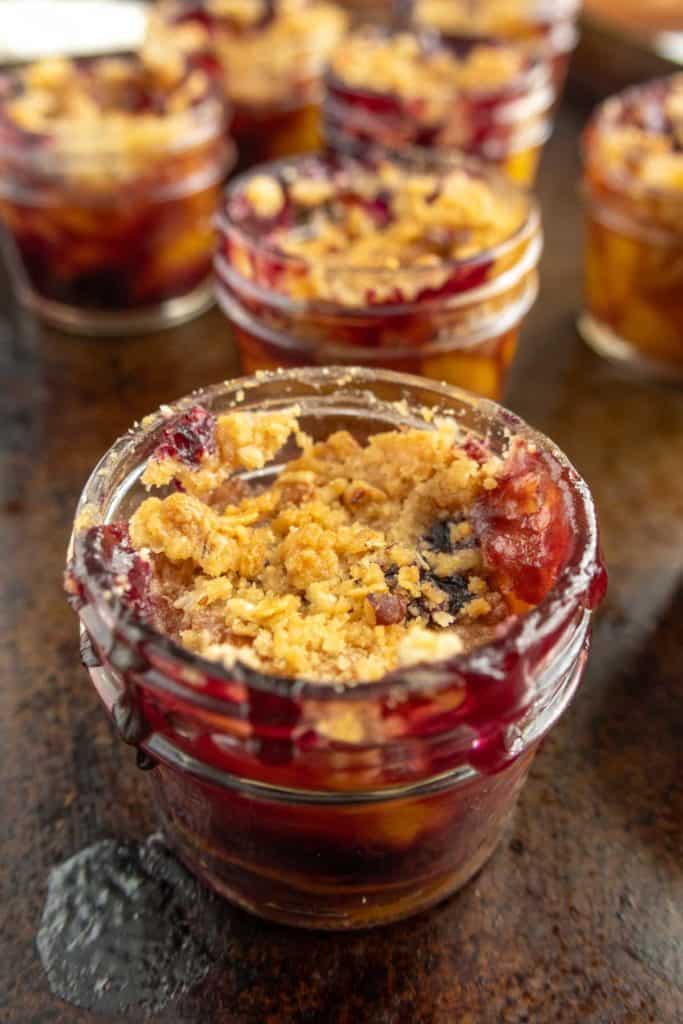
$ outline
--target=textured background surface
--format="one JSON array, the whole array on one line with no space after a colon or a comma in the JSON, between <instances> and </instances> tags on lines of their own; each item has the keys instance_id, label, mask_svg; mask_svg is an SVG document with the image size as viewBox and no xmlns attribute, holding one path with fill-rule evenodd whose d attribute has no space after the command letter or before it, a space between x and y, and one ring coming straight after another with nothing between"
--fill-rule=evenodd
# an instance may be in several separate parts
<instances>
[{"instance_id":1,"label":"textured background surface","mask_svg":"<svg viewBox=\"0 0 683 1024\"><path fill-rule=\"evenodd\" d=\"M672 1024L683 1019L683 534L683 394L618 376L581 346L571 322L579 297L579 220L576 137L581 117L567 108L544 160L540 189L547 233L541 296L528 324L507 404L559 442L591 484L598 499L612 590L597 622L592 659L579 697L537 758L507 839L482 874L462 893L426 915L381 931L342 936L309 935L262 923L226 906L219 908L213 965L203 983L152 1018L139 1009L111 1020L237 1024L622 1024ZM77 494L94 462L129 424L165 400L238 372L227 328L216 311L176 331L128 341L85 341L43 331L17 318L5 281L0 294L0 836L0 1021L33 1024L91 1021L95 1015L68 1006L51 995L34 944L51 867L98 838L144 838L153 828L144 774L135 770L133 751L116 742L77 656L76 620L60 592L63 558Z\"/></svg>"}]
</instances>

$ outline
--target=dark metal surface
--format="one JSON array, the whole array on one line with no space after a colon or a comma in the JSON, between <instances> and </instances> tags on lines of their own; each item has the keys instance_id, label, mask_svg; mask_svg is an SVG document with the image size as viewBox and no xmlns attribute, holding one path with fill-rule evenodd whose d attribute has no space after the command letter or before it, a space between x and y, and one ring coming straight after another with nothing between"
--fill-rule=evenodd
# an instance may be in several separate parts
<instances>
[{"instance_id":1,"label":"dark metal surface","mask_svg":"<svg viewBox=\"0 0 683 1024\"><path fill-rule=\"evenodd\" d=\"M109 1020L238 1024L616 1024L672 1024L683 1019L683 410L683 393L618 376L580 345L572 325L579 294L579 222L576 139L581 116L567 108L543 162L541 192L547 232L541 296L527 326L507 404L557 440L584 473L597 495L612 589L597 622L591 662L579 697L537 758L506 841L479 877L455 898L417 919L374 932L338 936L306 934L268 925L222 905L211 967L203 981L152 1017L135 1008ZM115 740L79 659L76 622L60 591L64 553L77 494L95 460L130 423L161 403L199 386L235 374L238 362L218 311L175 331L127 341L87 341L40 330L18 317L5 287L4 319L0 318L0 799L0 1021L21 1024L80 1022L98 1019L53 997L34 946L51 867L98 839L142 839L154 829L145 773L136 770L134 752Z\"/></svg>"}]
</instances>

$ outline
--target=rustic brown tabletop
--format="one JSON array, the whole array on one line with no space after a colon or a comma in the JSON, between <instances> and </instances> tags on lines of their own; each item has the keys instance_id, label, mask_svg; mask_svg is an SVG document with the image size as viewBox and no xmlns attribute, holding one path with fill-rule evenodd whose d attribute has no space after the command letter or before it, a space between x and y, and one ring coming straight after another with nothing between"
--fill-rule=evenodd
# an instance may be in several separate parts
<instances>
[{"instance_id":1,"label":"rustic brown tabletop","mask_svg":"<svg viewBox=\"0 0 683 1024\"><path fill-rule=\"evenodd\" d=\"M416 919L373 932L341 935L301 933L259 921L229 907L207 904L214 932L210 968L202 981L155 1013L134 1004L108 1020L248 1024L638 1024L683 1022L683 393L620 376L592 355L577 339L572 321L579 299L580 231L576 142L582 114L567 106L544 159L540 186L547 236L540 298L529 320L507 403L558 442L588 479L597 497L612 588L597 620L591 661L578 697L537 758L506 839L484 871L457 897ZM52 994L35 945L51 867L103 837L142 839L155 829L144 774L135 768L133 752L116 740L78 657L76 621L61 592L61 570L76 497L95 460L130 423L168 399L239 372L226 323L215 309L188 327L131 340L84 340L42 330L16 312L7 283L0 297L0 831L0 1021L33 1024L94 1021L94 1012L73 1007Z\"/></svg>"}]
</instances>

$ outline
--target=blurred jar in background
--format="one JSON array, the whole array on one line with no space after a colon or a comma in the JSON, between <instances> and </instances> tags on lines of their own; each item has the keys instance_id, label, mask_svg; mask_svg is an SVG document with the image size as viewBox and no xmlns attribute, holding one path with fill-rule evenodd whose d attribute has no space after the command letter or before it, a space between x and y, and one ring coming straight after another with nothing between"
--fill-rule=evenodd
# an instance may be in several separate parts
<instances>
[{"instance_id":1,"label":"blurred jar in background","mask_svg":"<svg viewBox=\"0 0 683 1024\"><path fill-rule=\"evenodd\" d=\"M589 123L584 135L584 191L586 215L585 252L585 306L579 322L581 333L593 348L610 358L668 376L683 377L683 73L626 90L599 106Z\"/></svg>"},{"instance_id":2,"label":"blurred jar in background","mask_svg":"<svg viewBox=\"0 0 683 1024\"><path fill-rule=\"evenodd\" d=\"M329 56L346 29L349 17L340 7L324 0L193 0L163 0L151 13L147 37L153 44L170 37L178 45L203 55L205 66L214 68L229 98L233 112L232 133L238 145L239 160L242 167L267 159L317 148L320 141L319 117L322 74Z\"/></svg>"},{"instance_id":3,"label":"blurred jar in background","mask_svg":"<svg viewBox=\"0 0 683 1024\"><path fill-rule=\"evenodd\" d=\"M438 31L453 45L469 45L476 40L489 42L502 39L543 40L548 47L553 65L555 86L558 94L563 87L570 59L578 38L575 23L581 0L479 0L474 3L470 0L396 0L399 9L411 8L414 23L418 26Z\"/></svg>"},{"instance_id":4,"label":"blurred jar in background","mask_svg":"<svg viewBox=\"0 0 683 1024\"><path fill-rule=\"evenodd\" d=\"M13 264L22 301L55 326L83 333L123 333L165 326L194 316L211 302L212 219L230 156L224 103L209 75L175 52L166 50L156 56L70 60L48 59L0 76L0 217L12 244Z\"/></svg>"},{"instance_id":5,"label":"blurred jar in background","mask_svg":"<svg viewBox=\"0 0 683 1024\"><path fill-rule=\"evenodd\" d=\"M219 245L215 263L217 300L231 321L245 371L308 365L360 365L405 371L455 384L490 398L500 398L516 348L519 329L538 292L537 266L542 246L539 212L533 199L480 162L464 158L446 165L427 159L359 161L333 154L326 157L306 156L260 166L231 182L219 220Z\"/></svg>"},{"instance_id":6,"label":"blurred jar in background","mask_svg":"<svg viewBox=\"0 0 683 1024\"><path fill-rule=\"evenodd\" d=\"M361 156L371 144L391 154L413 147L445 153L461 152L476 155L496 165L516 183L529 187L534 179L542 147L552 129L552 109L555 97L550 66L542 51L524 45L475 43L459 55L429 36L367 27L348 35L334 53L325 83L324 126L326 142L334 149Z\"/></svg>"}]
</instances>

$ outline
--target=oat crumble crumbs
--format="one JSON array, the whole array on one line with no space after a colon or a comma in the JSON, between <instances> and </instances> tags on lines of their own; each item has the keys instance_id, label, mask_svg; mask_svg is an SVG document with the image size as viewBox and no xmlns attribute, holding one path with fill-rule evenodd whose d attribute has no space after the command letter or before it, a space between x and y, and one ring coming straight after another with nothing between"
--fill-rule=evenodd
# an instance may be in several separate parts
<instances>
[{"instance_id":1,"label":"oat crumble crumbs","mask_svg":"<svg viewBox=\"0 0 683 1024\"><path fill-rule=\"evenodd\" d=\"M482 0L474 3L470 0L415 0L416 9L415 18L417 23L447 33L460 33L465 36L491 35L514 36L525 36L532 32L536 18L534 11L537 5L531 0Z\"/></svg>"},{"instance_id":2,"label":"oat crumble crumbs","mask_svg":"<svg viewBox=\"0 0 683 1024\"><path fill-rule=\"evenodd\" d=\"M289 100L298 87L307 88L319 77L328 58L344 32L348 19L341 7L323 0L281 0L273 5L264 0L202 0L188 5L172 0L160 5L150 18L148 36L149 41L167 39L188 51L207 49L217 58L225 72L227 90L231 100L246 107L258 107ZM203 13L210 23L210 28L198 22L175 22L194 10Z\"/></svg>"},{"instance_id":3,"label":"oat crumble crumbs","mask_svg":"<svg viewBox=\"0 0 683 1024\"><path fill-rule=\"evenodd\" d=\"M511 85L516 82L528 63L528 56L516 46L477 45L461 58L445 48L436 47L412 33L400 33L390 36L369 29L349 35L339 46L332 61L332 70L345 85L398 97L410 106L411 112L422 124L436 124L452 117L454 105L461 93L484 93Z\"/></svg>"},{"instance_id":4,"label":"oat crumble crumbs","mask_svg":"<svg viewBox=\"0 0 683 1024\"><path fill-rule=\"evenodd\" d=\"M176 141L179 135L191 129L191 122L181 115L193 116L193 108L212 95L211 81L205 72L188 64L181 52L173 47L151 47L140 56L95 58L91 60L56 58L41 59L18 70L6 79L4 97L0 107L0 115L21 132L49 136L52 152L81 171L85 157L93 151L93 139L97 140L98 152L109 158L96 161L91 177L107 177L112 160L120 173L122 161L133 170Z\"/></svg>"},{"instance_id":5,"label":"oat crumble crumbs","mask_svg":"<svg viewBox=\"0 0 683 1024\"><path fill-rule=\"evenodd\" d=\"M392 430L372 436L365 446L342 430L315 444L300 428L297 407L274 414L235 412L217 417L214 443L195 464L157 454L149 462L141 480L149 487L179 485L177 492L144 500L129 521L130 537L141 558L151 560L158 625L192 651L230 666L237 659L263 672L293 677L349 683L378 678L399 666L456 655L494 638L510 615L507 604L486 569L468 513L479 494L495 484L506 463L495 457L477 463L458 444L458 425L440 418L433 428ZM299 451L267 486L251 487L235 478L235 471L265 466L289 442Z\"/></svg>"},{"instance_id":6,"label":"oat crumble crumbs","mask_svg":"<svg viewBox=\"0 0 683 1024\"><path fill-rule=\"evenodd\" d=\"M659 90L648 97L648 86L642 99L637 98L625 109L623 96L615 96L604 103L597 125L597 130L590 159L596 167L601 167L604 173L626 179L636 188L683 191L683 73L671 77L667 82L655 83L649 88Z\"/></svg>"},{"instance_id":7,"label":"oat crumble crumbs","mask_svg":"<svg viewBox=\"0 0 683 1024\"><path fill-rule=\"evenodd\" d=\"M332 171L322 160L313 159L307 163L285 165L278 175L259 173L248 180L231 198L228 212L276 256L280 254L293 258L279 269L274 285L297 299L319 298L351 306L394 299L406 301L428 288L439 288L448 278L453 262L476 257L515 235L529 214L528 199L519 191L500 187L460 166L437 172L406 167L389 161L378 161L371 169L352 161ZM239 263L241 272L250 277L255 272L249 257L235 248L232 258Z\"/></svg>"}]
</instances>

